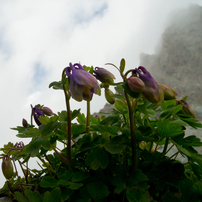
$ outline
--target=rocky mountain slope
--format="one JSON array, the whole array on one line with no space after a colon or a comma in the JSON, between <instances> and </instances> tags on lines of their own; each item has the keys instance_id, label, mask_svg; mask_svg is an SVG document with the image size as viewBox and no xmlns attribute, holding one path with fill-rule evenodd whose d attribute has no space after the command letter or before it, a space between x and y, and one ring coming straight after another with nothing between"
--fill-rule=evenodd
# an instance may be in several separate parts
<instances>
[{"instance_id":1,"label":"rocky mountain slope","mask_svg":"<svg viewBox=\"0 0 202 202\"><path fill-rule=\"evenodd\" d=\"M172 87L178 94L178 98L180 99L186 96L188 96L187 102L194 108L197 114L198 118L202 120L202 7L195 5L190 5L187 9L183 10L178 10L174 12L170 15L169 23L162 36L161 40L158 45L155 54L151 55L146 54L142 53L140 56L140 65L145 67L150 70L151 73L156 80L158 82L166 84Z\"/></svg>"}]
</instances>

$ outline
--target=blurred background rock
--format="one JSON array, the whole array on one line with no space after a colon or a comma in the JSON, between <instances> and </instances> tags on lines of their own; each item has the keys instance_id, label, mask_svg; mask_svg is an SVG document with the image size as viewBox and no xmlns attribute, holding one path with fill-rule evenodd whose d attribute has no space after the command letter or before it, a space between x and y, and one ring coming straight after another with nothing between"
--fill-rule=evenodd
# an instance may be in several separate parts
<instances>
[{"instance_id":1,"label":"blurred background rock","mask_svg":"<svg viewBox=\"0 0 202 202\"><path fill-rule=\"evenodd\" d=\"M143 53L140 54L140 65L146 67L150 72L157 82L166 84L173 88L178 94L177 99L181 99L186 96L188 96L187 101L189 104L195 111L197 115L197 119L202 123L202 7L195 5L191 5L186 9L173 11L168 18L167 23L168 25L163 34L161 39L157 45L155 52L155 54L151 55ZM202 140L202 128L196 129L188 127L186 131L186 135L194 135L198 137ZM110 111L113 106L114 105L106 104L103 109L100 110L100 112L106 113ZM178 159L185 163L186 160L180 154ZM176 152L176 149L172 149L168 155L171 156ZM201 155L202 153L202 148L196 148ZM92 115L100 115L102 114L96 113Z\"/></svg>"}]
</instances>

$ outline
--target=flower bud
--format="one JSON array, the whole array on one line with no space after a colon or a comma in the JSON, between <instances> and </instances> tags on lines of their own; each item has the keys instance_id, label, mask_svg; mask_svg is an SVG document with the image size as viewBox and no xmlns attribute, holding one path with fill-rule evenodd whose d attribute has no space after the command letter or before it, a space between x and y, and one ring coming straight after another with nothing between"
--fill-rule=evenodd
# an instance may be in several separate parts
<instances>
[{"instance_id":1,"label":"flower bud","mask_svg":"<svg viewBox=\"0 0 202 202\"><path fill-rule=\"evenodd\" d=\"M110 104L114 104L115 102L115 98L110 95L113 95L113 92L109 89L105 89L105 97L108 103L109 101Z\"/></svg>"},{"instance_id":2,"label":"flower bud","mask_svg":"<svg viewBox=\"0 0 202 202\"><path fill-rule=\"evenodd\" d=\"M97 79L103 83L111 84L114 83L115 76L110 72L107 70L103 68L95 67L94 74L96 75L94 75Z\"/></svg>"},{"instance_id":3,"label":"flower bud","mask_svg":"<svg viewBox=\"0 0 202 202\"><path fill-rule=\"evenodd\" d=\"M131 77L127 79L127 81L128 85L132 91L136 92L140 92L144 91L145 85L144 83L140 78L131 76Z\"/></svg>"},{"instance_id":4,"label":"flower bud","mask_svg":"<svg viewBox=\"0 0 202 202\"><path fill-rule=\"evenodd\" d=\"M145 83L144 91L140 93L149 101L156 104L161 104L164 100L164 93L162 89L160 88L155 80L148 71L144 67L140 66L139 67L133 70L132 73L134 75L138 74L140 79Z\"/></svg>"},{"instance_id":5,"label":"flower bud","mask_svg":"<svg viewBox=\"0 0 202 202\"><path fill-rule=\"evenodd\" d=\"M177 93L169 86L164 84L158 83L157 83L160 88L164 91L164 98L165 100L169 100L176 99Z\"/></svg>"},{"instance_id":6,"label":"flower bud","mask_svg":"<svg viewBox=\"0 0 202 202\"><path fill-rule=\"evenodd\" d=\"M10 179L13 175L13 167L10 157L7 155L6 154L3 158L2 165L2 169L3 175L4 175L6 179Z\"/></svg>"},{"instance_id":7,"label":"flower bud","mask_svg":"<svg viewBox=\"0 0 202 202\"><path fill-rule=\"evenodd\" d=\"M42 106L44 107L41 107L40 109L44 114L48 116L52 116L53 114L52 110L50 108L46 107Z\"/></svg>"},{"instance_id":8,"label":"flower bud","mask_svg":"<svg viewBox=\"0 0 202 202\"><path fill-rule=\"evenodd\" d=\"M177 104L182 104L183 106L181 111L186 115L190 116L196 119L197 117L196 118L196 113L195 112L185 100L181 100L177 101Z\"/></svg>"},{"instance_id":9,"label":"flower bud","mask_svg":"<svg viewBox=\"0 0 202 202\"><path fill-rule=\"evenodd\" d=\"M23 118L22 123L23 127L27 128L28 124L26 119Z\"/></svg>"}]
</instances>

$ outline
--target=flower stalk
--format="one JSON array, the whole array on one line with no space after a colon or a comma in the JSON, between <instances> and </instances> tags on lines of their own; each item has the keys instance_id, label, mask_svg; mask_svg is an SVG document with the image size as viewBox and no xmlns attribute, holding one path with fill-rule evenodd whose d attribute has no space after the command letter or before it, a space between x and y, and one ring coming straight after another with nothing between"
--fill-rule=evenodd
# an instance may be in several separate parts
<instances>
[{"instance_id":1,"label":"flower stalk","mask_svg":"<svg viewBox=\"0 0 202 202\"><path fill-rule=\"evenodd\" d=\"M70 109L69 96L68 96L66 87L64 83L63 84L63 89L65 97L65 100L67 112L67 160L70 167L72 170L73 164L72 166L71 151L71 114ZM64 75L65 77L65 69L64 68L62 75L62 79Z\"/></svg>"},{"instance_id":2,"label":"flower stalk","mask_svg":"<svg viewBox=\"0 0 202 202\"><path fill-rule=\"evenodd\" d=\"M87 110L86 123L86 133L89 133L90 131L90 114L91 116L90 111L90 101L87 101Z\"/></svg>"},{"instance_id":3,"label":"flower stalk","mask_svg":"<svg viewBox=\"0 0 202 202\"><path fill-rule=\"evenodd\" d=\"M132 149L132 170L136 169L137 167L137 151L136 140L135 127L134 112L131 106L130 101L128 95L124 89L124 91L125 96L127 103L129 116L130 130L131 135Z\"/></svg>"}]
</instances>

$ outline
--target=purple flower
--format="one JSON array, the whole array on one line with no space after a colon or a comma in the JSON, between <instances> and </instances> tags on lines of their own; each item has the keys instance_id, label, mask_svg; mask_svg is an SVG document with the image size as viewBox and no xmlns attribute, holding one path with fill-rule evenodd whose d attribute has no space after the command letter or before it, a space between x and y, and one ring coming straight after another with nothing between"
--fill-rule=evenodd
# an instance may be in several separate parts
<instances>
[{"instance_id":1,"label":"purple flower","mask_svg":"<svg viewBox=\"0 0 202 202\"><path fill-rule=\"evenodd\" d=\"M70 62L69 67L66 68L66 73L68 77L69 86L69 90L70 90L72 98L78 101L86 100L89 101L91 100L94 93L99 95L101 94L100 87L98 83L96 78L91 74L83 68L83 66L77 63L73 65Z\"/></svg>"},{"instance_id":2,"label":"purple flower","mask_svg":"<svg viewBox=\"0 0 202 202\"><path fill-rule=\"evenodd\" d=\"M157 83L148 71L144 67L140 66L131 72L133 73L131 74L138 74L139 78L144 82L145 86L144 91L142 93L143 96L149 101L153 103L159 104L163 102L164 100L164 94L163 90L159 87Z\"/></svg>"},{"instance_id":3,"label":"purple flower","mask_svg":"<svg viewBox=\"0 0 202 202\"><path fill-rule=\"evenodd\" d=\"M40 116L45 116L43 112L38 108L37 107L33 107L32 110L32 114L34 117L34 119L37 125L40 126L41 124L40 119L39 121Z\"/></svg>"},{"instance_id":4,"label":"purple flower","mask_svg":"<svg viewBox=\"0 0 202 202\"><path fill-rule=\"evenodd\" d=\"M14 145L18 148L23 148L24 147L24 143L21 141L15 144L17 145Z\"/></svg>"},{"instance_id":5,"label":"purple flower","mask_svg":"<svg viewBox=\"0 0 202 202\"><path fill-rule=\"evenodd\" d=\"M110 72L107 70L103 68L95 67L94 74L96 75L94 75L97 79L103 83L110 84L114 83L115 76Z\"/></svg>"}]
</instances>

